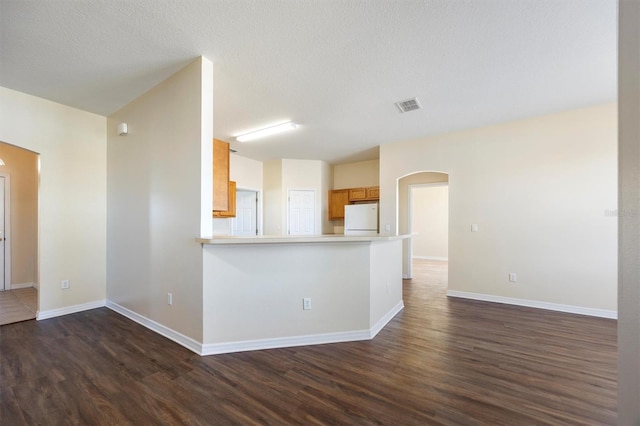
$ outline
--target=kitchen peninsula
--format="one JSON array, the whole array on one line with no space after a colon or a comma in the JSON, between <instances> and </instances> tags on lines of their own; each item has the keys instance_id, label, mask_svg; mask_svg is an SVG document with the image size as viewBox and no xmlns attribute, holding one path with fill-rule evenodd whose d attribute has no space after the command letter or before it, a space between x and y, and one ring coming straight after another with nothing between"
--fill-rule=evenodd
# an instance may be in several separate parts
<instances>
[{"instance_id":1,"label":"kitchen peninsula","mask_svg":"<svg viewBox=\"0 0 640 426\"><path fill-rule=\"evenodd\" d=\"M402 239L407 236L354 236L332 235L304 236L279 236L197 238L203 247L204 280L203 323L203 355L261 349L371 339L403 308L402 293Z\"/></svg>"}]
</instances>

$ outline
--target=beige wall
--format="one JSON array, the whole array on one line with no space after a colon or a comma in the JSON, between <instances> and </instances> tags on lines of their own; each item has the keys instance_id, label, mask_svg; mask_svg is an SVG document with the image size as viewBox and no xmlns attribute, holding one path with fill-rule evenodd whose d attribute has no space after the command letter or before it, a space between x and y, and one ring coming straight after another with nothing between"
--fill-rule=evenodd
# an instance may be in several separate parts
<instances>
[{"instance_id":1,"label":"beige wall","mask_svg":"<svg viewBox=\"0 0 640 426\"><path fill-rule=\"evenodd\" d=\"M282 225L284 212L283 213L282 196L283 189L282 184L282 160L272 160L263 163L263 180L264 194L263 198L264 202L263 206L264 218L263 216L264 232L265 235L279 235L283 233Z\"/></svg>"},{"instance_id":2,"label":"beige wall","mask_svg":"<svg viewBox=\"0 0 640 426\"><path fill-rule=\"evenodd\" d=\"M616 271L617 219L604 214L606 210L616 208L617 108L614 103L416 140L381 146L381 224L389 223L395 233L398 207L397 179L417 171L441 171L449 174L449 290L574 306L610 312L617 309ZM508 282L510 271L518 274L518 284ZM479 232L470 233L470 224L479 224Z\"/></svg>"},{"instance_id":3,"label":"beige wall","mask_svg":"<svg viewBox=\"0 0 640 426\"><path fill-rule=\"evenodd\" d=\"M8 173L10 177L11 228L10 232L11 238L10 242L11 256L11 285L25 286L26 285L37 286L37 264L38 176L38 155L33 152L4 143L0 142L0 158L5 161L5 166L0 166L0 173Z\"/></svg>"},{"instance_id":4,"label":"beige wall","mask_svg":"<svg viewBox=\"0 0 640 426\"><path fill-rule=\"evenodd\" d=\"M0 87L0 140L40 154L40 183L38 213L39 229L39 314L105 300L106 263L106 118ZM62 279L70 280L71 288L64 290L59 287Z\"/></svg>"},{"instance_id":5,"label":"beige wall","mask_svg":"<svg viewBox=\"0 0 640 426\"><path fill-rule=\"evenodd\" d=\"M412 258L446 260L448 256L448 186L440 184L411 186L411 222L412 242Z\"/></svg>"},{"instance_id":6,"label":"beige wall","mask_svg":"<svg viewBox=\"0 0 640 426\"><path fill-rule=\"evenodd\" d=\"M278 235L287 233L288 190L315 190L316 195L315 224L315 232L319 234L327 231L331 226L327 219L327 206L328 200L327 193L331 184L330 173L330 166L325 162L313 160L280 159L282 160L272 160L264 163L263 183L264 187L264 235Z\"/></svg>"},{"instance_id":7,"label":"beige wall","mask_svg":"<svg viewBox=\"0 0 640 426\"><path fill-rule=\"evenodd\" d=\"M364 187L378 186L379 182L379 172L380 160L372 160L366 161L335 165L333 167L333 178L334 182L333 189L338 189Z\"/></svg>"},{"instance_id":8,"label":"beige wall","mask_svg":"<svg viewBox=\"0 0 640 426\"><path fill-rule=\"evenodd\" d=\"M110 116L108 120L108 279L107 292L110 301L197 341L202 340L202 247L194 240L199 236L211 232L212 130L212 95L213 64L205 58L200 58ZM121 137L115 133L118 122L128 122L130 134ZM167 293L173 294L173 305L167 305Z\"/></svg>"}]
</instances>

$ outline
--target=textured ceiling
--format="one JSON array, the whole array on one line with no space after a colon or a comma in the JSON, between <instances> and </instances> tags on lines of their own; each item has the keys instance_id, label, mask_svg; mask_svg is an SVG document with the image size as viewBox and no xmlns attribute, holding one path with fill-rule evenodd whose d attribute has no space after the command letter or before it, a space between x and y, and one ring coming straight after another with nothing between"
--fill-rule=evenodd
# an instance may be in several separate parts
<instances>
[{"instance_id":1,"label":"textured ceiling","mask_svg":"<svg viewBox=\"0 0 640 426\"><path fill-rule=\"evenodd\" d=\"M290 119L302 125L298 130L252 143L232 144L241 154L255 159L288 158L320 159L334 163L377 158L377 145L616 100L616 0L269 0L111 0L0 0L0 85L107 116L201 55L214 61L214 136L227 140L246 131ZM423 110L400 114L393 102L416 96L421 100Z\"/></svg>"}]
</instances>

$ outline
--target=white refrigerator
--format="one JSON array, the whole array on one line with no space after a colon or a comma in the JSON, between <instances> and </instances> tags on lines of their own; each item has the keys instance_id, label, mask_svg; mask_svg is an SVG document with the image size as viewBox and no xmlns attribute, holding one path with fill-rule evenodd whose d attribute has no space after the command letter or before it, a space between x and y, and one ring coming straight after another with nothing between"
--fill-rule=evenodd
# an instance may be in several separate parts
<instances>
[{"instance_id":1,"label":"white refrigerator","mask_svg":"<svg viewBox=\"0 0 640 426\"><path fill-rule=\"evenodd\" d=\"M365 204L361 204L345 205L344 232L345 235L374 235L378 234L378 203L367 203Z\"/></svg>"}]
</instances>

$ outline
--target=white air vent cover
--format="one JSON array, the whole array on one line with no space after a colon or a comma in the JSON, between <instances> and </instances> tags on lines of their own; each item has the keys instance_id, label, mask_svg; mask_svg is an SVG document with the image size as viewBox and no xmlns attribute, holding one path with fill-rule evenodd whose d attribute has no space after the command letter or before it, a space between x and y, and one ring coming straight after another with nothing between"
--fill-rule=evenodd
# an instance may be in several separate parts
<instances>
[{"instance_id":1,"label":"white air vent cover","mask_svg":"<svg viewBox=\"0 0 640 426\"><path fill-rule=\"evenodd\" d=\"M420 103L418 99L416 98L412 98L396 102L396 106L397 106L401 113L403 113L415 110L420 109L422 108Z\"/></svg>"}]
</instances>

